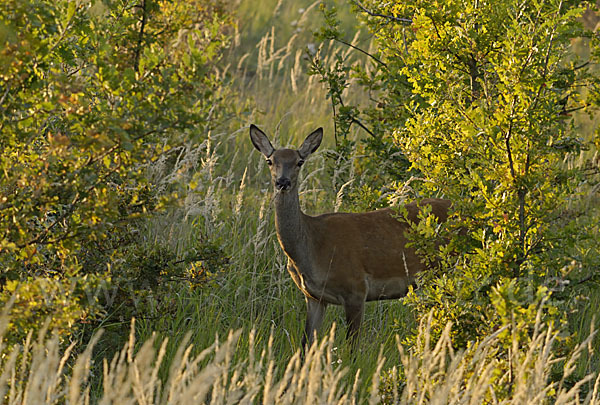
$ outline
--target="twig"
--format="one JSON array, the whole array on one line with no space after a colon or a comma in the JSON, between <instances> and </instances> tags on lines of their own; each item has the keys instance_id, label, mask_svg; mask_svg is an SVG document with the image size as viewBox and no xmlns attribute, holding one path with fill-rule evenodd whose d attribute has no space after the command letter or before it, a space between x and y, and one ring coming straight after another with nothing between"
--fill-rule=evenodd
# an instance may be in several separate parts
<instances>
[{"instance_id":1,"label":"twig","mask_svg":"<svg viewBox=\"0 0 600 405\"><path fill-rule=\"evenodd\" d=\"M376 13L367 9L357 0L356 0L352 2L358 7L365 13L373 17L378 17L387 19L392 21L401 23L406 24L412 24L412 19L396 17L394 16L387 15Z\"/></svg>"},{"instance_id":2,"label":"twig","mask_svg":"<svg viewBox=\"0 0 600 405\"><path fill-rule=\"evenodd\" d=\"M0 100L0 104L1 106L4 102L7 96L10 91L10 84L8 84L4 93L1 99Z\"/></svg>"},{"instance_id":3,"label":"twig","mask_svg":"<svg viewBox=\"0 0 600 405\"><path fill-rule=\"evenodd\" d=\"M381 65L387 68L387 64L375 56L356 46L349 43L344 40L338 38L334 38L335 40L356 50L371 58Z\"/></svg>"},{"instance_id":4,"label":"twig","mask_svg":"<svg viewBox=\"0 0 600 405\"><path fill-rule=\"evenodd\" d=\"M369 134L374 137L375 136L373 132L367 128L364 124L353 116L352 115L351 119L351 123L354 123L358 125ZM344 108L344 104L340 94L337 95L337 96L339 104ZM332 99L332 104L333 102L333 97ZM337 141L337 137L336 140ZM337 146L337 142L336 143Z\"/></svg>"},{"instance_id":5,"label":"twig","mask_svg":"<svg viewBox=\"0 0 600 405\"><path fill-rule=\"evenodd\" d=\"M591 104L586 103L586 104L581 106L572 108L570 109L566 109L560 112L559 114L562 115L567 115L573 112L575 112L586 108L590 106Z\"/></svg>"},{"instance_id":6,"label":"twig","mask_svg":"<svg viewBox=\"0 0 600 405\"><path fill-rule=\"evenodd\" d=\"M358 125L370 135L374 137L375 136L373 132L367 128L364 124L355 118L352 118L352 123L354 123Z\"/></svg>"},{"instance_id":7,"label":"twig","mask_svg":"<svg viewBox=\"0 0 600 405\"><path fill-rule=\"evenodd\" d=\"M585 62L578 66L576 66L572 69L573 71L581 69L589 65L590 63L590 61L586 61L588 62Z\"/></svg>"},{"instance_id":8,"label":"twig","mask_svg":"<svg viewBox=\"0 0 600 405\"><path fill-rule=\"evenodd\" d=\"M331 103L333 115L334 131L334 136L336 148L338 146L337 129L337 117L335 105L333 98L332 96L331 101Z\"/></svg>"},{"instance_id":9,"label":"twig","mask_svg":"<svg viewBox=\"0 0 600 405\"><path fill-rule=\"evenodd\" d=\"M594 277L594 274L592 274L580 280L573 284L574 285L579 285L584 283L588 281Z\"/></svg>"}]
</instances>

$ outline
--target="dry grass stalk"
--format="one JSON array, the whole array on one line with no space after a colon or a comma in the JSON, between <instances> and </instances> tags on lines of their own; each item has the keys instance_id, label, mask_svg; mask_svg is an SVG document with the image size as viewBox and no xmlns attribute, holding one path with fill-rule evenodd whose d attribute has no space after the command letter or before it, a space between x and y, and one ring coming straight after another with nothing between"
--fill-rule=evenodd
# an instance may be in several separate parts
<instances>
[{"instance_id":1,"label":"dry grass stalk","mask_svg":"<svg viewBox=\"0 0 600 405\"><path fill-rule=\"evenodd\" d=\"M337 363L334 345L335 325L326 337L313 345L307 354L304 362L297 351L281 371L273 353L273 334L263 349L257 348L255 332L250 332L248 338L248 352L242 355L237 352L242 331L231 332L222 343L217 337L212 345L195 355L187 336L173 357L166 381L159 379L159 370L165 358L167 339L156 348L155 339L149 339L135 352L133 322L129 342L111 361L104 360L103 389L100 398L92 398L89 387L92 349L98 340L98 335L93 338L84 352L77 356L71 373L66 372L66 365L72 354L74 344L61 351L58 337L43 330L35 342L17 346L3 357L0 373L0 396L5 404L51 404L64 402L70 404L178 404L201 403L221 404L246 403L310 404L319 403L335 404L378 403L382 401L379 378L386 360L379 354L369 393L361 394L360 370L349 376L349 369ZM517 341L511 351L512 381L498 374L507 361L498 358L499 337L507 326L463 352L454 351L451 344L449 325L435 344L430 339L428 322L420 326L417 346L422 348L418 356L412 355L398 343L404 376L402 387L394 386L389 400L401 404L536 404L544 403L565 404L600 404L600 378L590 374L569 386L565 382L573 373L575 364L594 336L595 331L565 359L555 359L552 350L557 334L540 323L536 326L530 343L522 348ZM551 367L559 360L564 360L564 377L556 383L549 380ZM5 314L0 320L0 330L8 325ZM391 374L394 378L399 374L394 366ZM583 395L585 386L590 391Z\"/></svg>"},{"instance_id":2,"label":"dry grass stalk","mask_svg":"<svg viewBox=\"0 0 600 405\"><path fill-rule=\"evenodd\" d=\"M583 342L565 359L555 357L553 350L558 333L542 324L539 315L529 344L523 347L513 335L513 345L510 351L512 372L499 375L506 367L504 356L499 353L499 337L509 326L501 329L465 351L455 352L451 345L449 324L434 346L430 340L431 315L428 322L420 324L417 346L422 348L418 356L409 354L398 342L405 378L403 391L400 397L399 404L541 404L545 403L562 404L600 404L600 398L598 394L599 378L592 374L585 376L570 387L566 386L565 381L571 376L580 357L595 335L595 331ZM564 362L564 371L562 379L558 382L551 381L550 374L552 367L559 362ZM580 398L584 386L588 385L596 377L594 388L584 398Z\"/></svg>"}]
</instances>

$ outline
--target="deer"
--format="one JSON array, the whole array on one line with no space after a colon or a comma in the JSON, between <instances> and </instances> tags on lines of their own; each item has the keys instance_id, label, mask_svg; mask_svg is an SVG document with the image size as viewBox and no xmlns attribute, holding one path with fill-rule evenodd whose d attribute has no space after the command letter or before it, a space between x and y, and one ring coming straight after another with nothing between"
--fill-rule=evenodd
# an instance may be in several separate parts
<instances>
[{"instance_id":1,"label":"deer","mask_svg":"<svg viewBox=\"0 0 600 405\"><path fill-rule=\"evenodd\" d=\"M427 270L427 266L408 244L407 232L410 227L409 222L417 222L420 210L428 205L439 222L446 222L451 201L446 199L425 199L405 205L404 218L391 208L359 213L327 213L315 216L308 215L301 211L298 191L300 170L306 159L318 149L323 137L323 129L319 128L308 135L299 149L275 149L264 132L252 124L250 128L250 137L254 146L265 158L271 174L271 180L274 190L275 227L279 243L288 260L287 269L293 281L305 297L307 313L301 345L302 351L310 347L322 323L327 305L341 305L344 309L347 326L346 338L356 342L367 301L397 299L405 296L414 282L416 274Z\"/></svg>"}]
</instances>

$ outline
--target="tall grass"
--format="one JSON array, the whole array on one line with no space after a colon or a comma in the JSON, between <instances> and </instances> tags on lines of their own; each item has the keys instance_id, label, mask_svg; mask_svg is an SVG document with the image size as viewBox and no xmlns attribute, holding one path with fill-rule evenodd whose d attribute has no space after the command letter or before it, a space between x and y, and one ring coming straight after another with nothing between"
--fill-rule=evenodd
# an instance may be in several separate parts
<instances>
[{"instance_id":1,"label":"tall grass","mask_svg":"<svg viewBox=\"0 0 600 405\"><path fill-rule=\"evenodd\" d=\"M75 356L71 355L74 344L61 351L58 335L49 335L45 328L34 341L31 335L2 359L0 369L0 396L5 404L87 404L91 402L102 404L185 404L196 403L229 404L247 403L280 404L355 404L359 403L436 404L600 404L600 376L592 373L571 384L565 384L579 358L591 341L594 332L565 359L556 359L553 354L557 333L537 322L530 344L520 348L518 339L513 341L513 350L506 356L498 352L500 336L504 333L515 336L507 326L461 353L453 350L450 341L450 324L435 345L430 341L429 322L419 326L418 344L423 347L422 356L414 356L398 343L397 349L403 369L394 368L381 379L385 360L381 351L375 360L375 370L352 370L340 361L335 342L335 326L322 340L314 343L303 361L298 350L282 363L276 354L276 338L272 332L265 342L253 329L247 336L245 344L240 345L243 333L238 330L217 338L199 351L194 351L189 335L178 345L166 372L161 376L168 353L169 340L153 336L136 349L133 321L129 340L118 353L102 362L103 383L100 396L93 398L90 393L92 350L100 335L93 337L85 351ZM563 378L557 382L550 382L552 367L560 361L564 368ZM0 352L4 349L1 337L6 330L8 321L5 310L0 319ZM499 375L499 363L511 361L510 373ZM364 382L369 380L369 390L359 389ZM67 372L65 364L73 364L71 372Z\"/></svg>"},{"instance_id":2,"label":"tall grass","mask_svg":"<svg viewBox=\"0 0 600 405\"><path fill-rule=\"evenodd\" d=\"M170 297L174 311L165 315L141 316L136 323L137 342L169 340L164 349L164 364L158 375L165 382L170 364L176 362L177 349L185 342L194 346L193 352L213 345L215 336L227 336L230 330L240 330L233 361L244 361L251 351L250 336L252 331L255 343L264 344L270 339L271 358L277 366L272 378L284 378L286 364L299 347L305 314L305 303L302 295L293 284L286 270L287 261L277 242L273 222L273 204L269 177L264 160L252 147L248 134L248 125L255 122L275 138L273 144L298 146L305 136L319 126L324 126L326 137L322 150L306 162L300 187L302 207L309 213L333 211L343 197L335 171L331 177L325 170L325 156L333 144L331 110L324 86L313 76L307 76L308 62L304 56L312 37L310 29L319 25L318 2L291 3L274 1L257 3L247 1L239 3L242 12L259 14L266 19L260 36L246 32L244 25L224 61L225 68L232 76L232 84L242 99L251 99L246 122L232 121L229 125L207 135L207 140L199 145L189 145L178 150L176 161L157 161L148 169L154 183L167 190L175 184L187 184L182 193L179 207L147 221L142 235L149 243L170 246L179 256L207 241L218 244L229 258L229 265L206 284L191 291L180 291ZM363 329L364 340L373 344L363 346L358 356L353 355L343 339L343 330L334 337L332 353L351 371L340 377L343 384L350 387L358 368L364 377L356 388L358 395L366 395L378 366L377 359L381 344L386 368L398 363L399 359L393 333L409 330L414 321L400 302L369 303ZM360 57L333 43L327 43L322 53L324 63L333 64L338 54L347 59ZM340 308L329 308L323 330L328 330L342 317ZM244 20L254 20L253 15L247 15ZM294 24L285 25L291 18ZM359 99L359 94L348 95Z\"/></svg>"},{"instance_id":3,"label":"tall grass","mask_svg":"<svg viewBox=\"0 0 600 405\"><path fill-rule=\"evenodd\" d=\"M312 32L318 29L322 23L318 9L321 0L306 0L294 2L284 2L277 0L269 0L264 2L240 1L238 8L240 27L226 60L227 65L234 78L234 84L240 93L252 100L255 107L250 119L257 125L266 124L269 131L274 131L275 141L285 145L298 142L305 135L319 126L325 126L325 146L332 143L332 125L331 108L326 97L326 88L320 83L318 76L306 76L309 67L308 54L318 55L326 66L331 65L339 55L346 61L362 61L367 65L362 55L358 55L348 47L339 45L333 42L322 44L315 43ZM339 17L343 25L349 32L347 41L369 48L369 39L354 28L356 21L347 7L341 7ZM362 94L347 91L347 101L358 103L362 98Z\"/></svg>"}]
</instances>

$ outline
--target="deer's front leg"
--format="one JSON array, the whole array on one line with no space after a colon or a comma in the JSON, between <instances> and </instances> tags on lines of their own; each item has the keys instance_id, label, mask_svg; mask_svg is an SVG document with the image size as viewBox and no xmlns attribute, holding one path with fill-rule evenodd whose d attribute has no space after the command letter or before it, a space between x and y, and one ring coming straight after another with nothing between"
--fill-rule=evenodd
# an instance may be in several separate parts
<instances>
[{"instance_id":1,"label":"deer's front leg","mask_svg":"<svg viewBox=\"0 0 600 405\"><path fill-rule=\"evenodd\" d=\"M307 316L305 326L304 334L302 340L302 349L303 351L309 348L312 344L315 334L318 330L322 323L326 307L327 304L309 297L306 297L307 309Z\"/></svg>"},{"instance_id":2,"label":"deer's front leg","mask_svg":"<svg viewBox=\"0 0 600 405\"><path fill-rule=\"evenodd\" d=\"M347 332L347 338L352 340L353 345L357 345L356 344L358 337L360 327L363 317L365 302L365 297L357 295L346 299L343 304L344 308L348 327Z\"/></svg>"}]
</instances>

